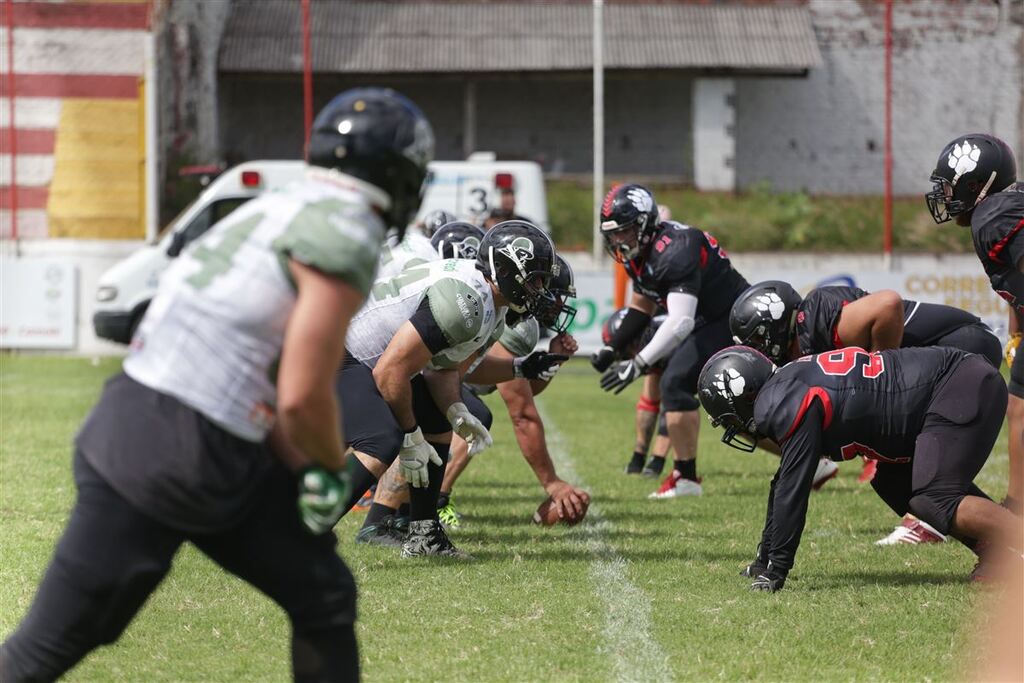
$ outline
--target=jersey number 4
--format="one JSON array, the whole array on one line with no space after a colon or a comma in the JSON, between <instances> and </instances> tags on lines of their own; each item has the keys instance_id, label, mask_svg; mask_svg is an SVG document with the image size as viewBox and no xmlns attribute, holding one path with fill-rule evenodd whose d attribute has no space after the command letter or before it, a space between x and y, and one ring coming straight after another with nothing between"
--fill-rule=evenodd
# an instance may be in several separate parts
<instances>
[{"instance_id":1,"label":"jersey number 4","mask_svg":"<svg viewBox=\"0 0 1024 683\"><path fill-rule=\"evenodd\" d=\"M884 359L878 352L870 353L856 347L850 347L839 350L817 355L816 362L824 374L832 376L846 376L858 366L862 368L862 377L870 379L876 378L884 372Z\"/></svg>"}]
</instances>

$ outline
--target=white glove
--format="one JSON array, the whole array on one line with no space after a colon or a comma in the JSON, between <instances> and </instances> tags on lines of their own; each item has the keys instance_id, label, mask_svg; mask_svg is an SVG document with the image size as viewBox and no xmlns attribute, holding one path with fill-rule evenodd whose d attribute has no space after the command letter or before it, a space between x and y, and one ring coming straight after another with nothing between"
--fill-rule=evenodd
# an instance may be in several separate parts
<instances>
[{"instance_id":1,"label":"white glove","mask_svg":"<svg viewBox=\"0 0 1024 683\"><path fill-rule=\"evenodd\" d=\"M456 402L447 409L446 415L455 433L466 441L470 446L468 454L471 458L492 445L492 439L488 431L480 421L472 415L464 403Z\"/></svg>"},{"instance_id":2,"label":"white glove","mask_svg":"<svg viewBox=\"0 0 1024 683\"><path fill-rule=\"evenodd\" d=\"M429 482L429 476L426 465L431 462L438 466L443 465L442 461L432 446L425 441L420 428L416 427L413 431L405 434L402 447L399 452L400 472L410 485L414 487L426 487Z\"/></svg>"}]
</instances>

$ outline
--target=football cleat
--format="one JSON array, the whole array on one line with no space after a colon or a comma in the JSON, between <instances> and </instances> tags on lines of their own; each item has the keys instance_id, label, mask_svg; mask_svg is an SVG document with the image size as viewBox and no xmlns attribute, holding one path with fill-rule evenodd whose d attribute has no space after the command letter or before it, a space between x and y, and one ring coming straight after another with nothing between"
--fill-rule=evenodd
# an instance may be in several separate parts
<instances>
[{"instance_id":1,"label":"football cleat","mask_svg":"<svg viewBox=\"0 0 1024 683\"><path fill-rule=\"evenodd\" d=\"M644 466L644 457L642 454L634 453L631 457L624 470L626 474L640 474Z\"/></svg>"},{"instance_id":2,"label":"football cleat","mask_svg":"<svg viewBox=\"0 0 1024 683\"><path fill-rule=\"evenodd\" d=\"M820 490L828 481L837 476L838 470L838 464L827 458L820 458L814 477L812 485L813 490Z\"/></svg>"},{"instance_id":3,"label":"football cleat","mask_svg":"<svg viewBox=\"0 0 1024 683\"><path fill-rule=\"evenodd\" d=\"M444 507L438 509L438 516L439 520L447 529L452 530L460 527L462 515L458 513L450 498L448 502Z\"/></svg>"},{"instance_id":4,"label":"football cleat","mask_svg":"<svg viewBox=\"0 0 1024 683\"><path fill-rule=\"evenodd\" d=\"M698 496L702 495L702 487L700 478L696 481L683 478L681 474L678 470L673 469L670 474L666 477L657 491L649 494L648 499L663 499L687 496Z\"/></svg>"},{"instance_id":5,"label":"football cleat","mask_svg":"<svg viewBox=\"0 0 1024 683\"><path fill-rule=\"evenodd\" d=\"M410 522L409 533L402 546L401 558L409 558L427 556L436 556L451 557L459 559L472 559L471 555L460 550L452 544L440 522L436 520L419 520Z\"/></svg>"},{"instance_id":6,"label":"football cleat","mask_svg":"<svg viewBox=\"0 0 1024 683\"><path fill-rule=\"evenodd\" d=\"M874 544L882 546L905 544L943 543L948 539L933 527L922 521L913 517L907 516L889 535L879 540Z\"/></svg>"},{"instance_id":7,"label":"football cleat","mask_svg":"<svg viewBox=\"0 0 1024 683\"><path fill-rule=\"evenodd\" d=\"M356 537L356 543L385 546L398 547L402 546L407 534L409 524L407 518L393 515L388 515L382 519L379 524L367 525L360 529Z\"/></svg>"},{"instance_id":8,"label":"football cleat","mask_svg":"<svg viewBox=\"0 0 1024 683\"><path fill-rule=\"evenodd\" d=\"M666 459L665 457L652 456L648 461L642 472L642 476L651 478L660 476L663 471L665 465Z\"/></svg>"},{"instance_id":9,"label":"football cleat","mask_svg":"<svg viewBox=\"0 0 1024 683\"><path fill-rule=\"evenodd\" d=\"M862 471L858 479L858 483L868 483L872 481L875 475L878 461L865 459Z\"/></svg>"}]
</instances>

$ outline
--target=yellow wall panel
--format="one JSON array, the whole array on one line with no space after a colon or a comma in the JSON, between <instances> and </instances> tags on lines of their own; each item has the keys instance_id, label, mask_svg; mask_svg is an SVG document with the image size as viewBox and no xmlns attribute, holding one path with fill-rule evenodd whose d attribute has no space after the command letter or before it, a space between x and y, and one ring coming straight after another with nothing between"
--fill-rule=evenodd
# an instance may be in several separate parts
<instances>
[{"instance_id":1,"label":"yellow wall panel","mask_svg":"<svg viewBox=\"0 0 1024 683\"><path fill-rule=\"evenodd\" d=\"M66 99L63 103L57 130L54 158L54 175L48 199L49 236L103 239L136 239L145 237L140 198L142 191L140 170L143 160L139 142L140 104L135 100L111 99Z\"/></svg>"}]
</instances>

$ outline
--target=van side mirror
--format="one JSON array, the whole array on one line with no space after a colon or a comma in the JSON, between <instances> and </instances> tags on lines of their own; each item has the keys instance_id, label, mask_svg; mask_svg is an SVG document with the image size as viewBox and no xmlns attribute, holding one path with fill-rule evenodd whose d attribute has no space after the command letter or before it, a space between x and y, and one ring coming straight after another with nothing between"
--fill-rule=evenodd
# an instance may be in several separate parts
<instances>
[{"instance_id":1,"label":"van side mirror","mask_svg":"<svg viewBox=\"0 0 1024 683\"><path fill-rule=\"evenodd\" d=\"M186 239L184 231L178 231L172 234L171 241L166 251L167 256L171 258L176 258L181 252L186 244Z\"/></svg>"}]
</instances>

